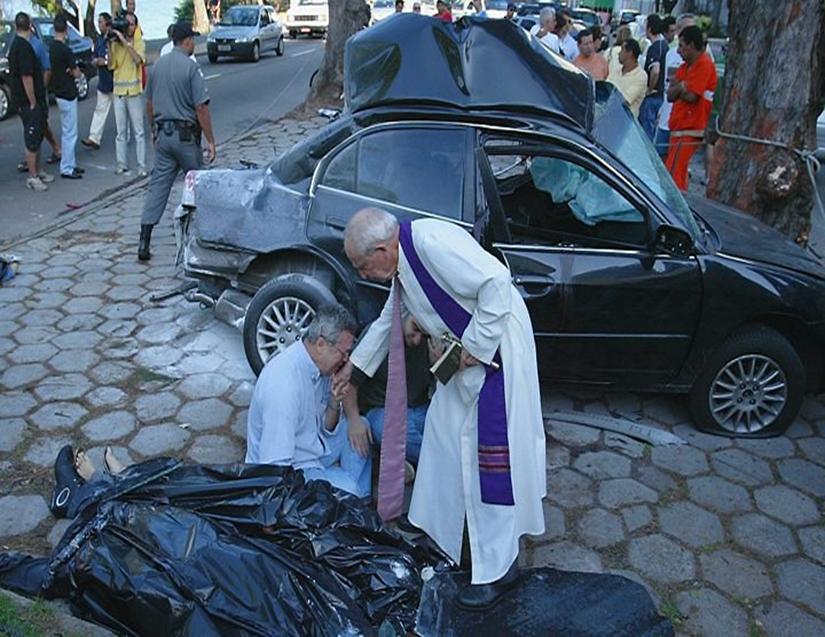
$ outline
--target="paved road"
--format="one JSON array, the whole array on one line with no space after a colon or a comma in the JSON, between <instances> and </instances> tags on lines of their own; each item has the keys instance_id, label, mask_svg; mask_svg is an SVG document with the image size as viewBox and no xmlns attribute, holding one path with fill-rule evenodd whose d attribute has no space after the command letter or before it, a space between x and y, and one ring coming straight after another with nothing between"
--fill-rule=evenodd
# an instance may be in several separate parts
<instances>
[{"instance_id":1,"label":"paved road","mask_svg":"<svg viewBox=\"0 0 825 637\"><path fill-rule=\"evenodd\" d=\"M300 104L305 98L310 76L318 66L322 56L323 42L314 40L287 41L285 57L277 58L273 52L266 52L258 64L234 60L210 64L204 56L199 58L212 99L211 109L217 141L220 145L264 121L276 119ZM92 151L78 144L78 163L88 171L82 181L71 182L58 179L46 193L34 193L24 188L24 176L17 172L16 165L22 157L22 133L19 119L14 116L0 124L0 245L17 237L29 235L37 229L50 225L69 209L95 199L102 193L116 189L136 177L121 177L114 175L115 159L114 145L115 131L114 114L110 113L104 136L104 147L99 151ZM95 105L96 80L93 80L89 98L79 105L79 130L81 137L86 137ZM59 115L56 106L52 106L50 120L59 135ZM47 166L50 173L58 174L56 167ZM129 159L134 163L134 151L132 147ZM43 158L48 155L44 144ZM149 162L151 167L151 144Z\"/></svg>"}]
</instances>

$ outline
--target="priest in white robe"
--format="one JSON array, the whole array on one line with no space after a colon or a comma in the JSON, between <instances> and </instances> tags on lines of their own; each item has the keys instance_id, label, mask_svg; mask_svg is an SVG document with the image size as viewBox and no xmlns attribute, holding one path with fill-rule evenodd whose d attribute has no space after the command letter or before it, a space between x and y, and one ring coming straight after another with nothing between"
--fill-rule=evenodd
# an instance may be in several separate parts
<instances>
[{"instance_id":1,"label":"priest in white robe","mask_svg":"<svg viewBox=\"0 0 825 637\"><path fill-rule=\"evenodd\" d=\"M461 369L445 385L439 383L428 411L417 474L408 515L410 522L424 530L455 563L460 563L465 519L469 538L472 570L471 583L459 599L469 606L491 605L515 580L520 535L544 533L542 498L546 495L546 450L533 333L529 314L507 268L485 250L460 226L432 219L421 219L401 224L389 213L372 207L358 212L350 221L345 232L345 252L362 277L392 282L390 297L381 314L362 337L351 357L351 365L370 377L387 355L394 296L400 293L403 307L432 338L450 335L463 345ZM489 397L497 379L500 385L500 431L479 452L480 426L489 429L490 414L496 411L496 400ZM349 380L350 367L338 377L338 384ZM453 318L463 313L464 323Z\"/></svg>"}]
</instances>

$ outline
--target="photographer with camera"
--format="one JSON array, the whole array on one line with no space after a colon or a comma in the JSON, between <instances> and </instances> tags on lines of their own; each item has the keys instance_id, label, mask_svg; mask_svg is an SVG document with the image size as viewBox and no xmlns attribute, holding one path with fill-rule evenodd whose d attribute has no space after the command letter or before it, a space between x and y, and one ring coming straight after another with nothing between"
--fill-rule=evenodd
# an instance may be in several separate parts
<instances>
[{"instance_id":1,"label":"photographer with camera","mask_svg":"<svg viewBox=\"0 0 825 637\"><path fill-rule=\"evenodd\" d=\"M130 124L135 137L138 169L140 177L147 176L146 163L145 115L142 78L145 61L145 44L142 38L136 37L137 18L134 14L126 13L123 17L119 17L112 21L108 44L108 67L113 73L113 83L114 103L117 134L116 140L117 174L129 174L128 161L128 133Z\"/></svg>"},{"instance_id":2,"label":"photographer with camera","mask_svg":"<svg viewBox=\"0 0 825 637\"><path fill-rule=\"evenodd\" d=\"M98 19L98 26L100 34L96 43L92 62L97 68L98 73L97 96L96 107L93 116L88 137L80 141L85 146L99 151L105 126L113 101L113 75L108 66L108 44L110 29L113 21L110 13L102 12Z\"/></svg>"},{"instance_id":3,"label":"photographer with camera","mask_svg":"<svg viewBox=\"0 0 825 637\"><path fill-rule=\"evenodd\" d=\"M216 150L208 106L209 98L204 78L199 65L190 58L195 48L194 37L199 33L193 32L190 22L178 22L172 27L173 52L159 58L152 69L147 87L147 113L152 124L153 140L155 147L155 161L142 215L138 257L142 262L151 259L150 244L152 230L162 217L174 181L181 170L185 173L202 167L201 135L206 138L207 158L210 163L215 160Z\"/></svg>"}]
</instances>

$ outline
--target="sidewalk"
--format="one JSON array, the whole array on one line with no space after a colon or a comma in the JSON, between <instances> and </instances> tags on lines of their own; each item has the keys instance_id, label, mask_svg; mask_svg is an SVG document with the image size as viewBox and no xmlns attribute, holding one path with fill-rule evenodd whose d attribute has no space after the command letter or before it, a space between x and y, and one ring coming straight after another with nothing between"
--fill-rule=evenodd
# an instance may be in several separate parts
<instances>
[{"instance_id":1,"label":"sidewalk","mask_svg":"<svg viewBox=\"0 0 825 637\"><path fill-rule=\"evenodd\" d=\"M0 495L0 543L6 549L46 554L69 523L52 519L47 507L56 452L66 443L85 448L98 466L106 444L126 463L167 454L202 463L239 462L244 454L247 410L255 379L245 360L240 332L216 320L211 312L177 298L155 305L147 297L180 283L172 266L175 248L171 212L180 197L180 182L153 240L154 258L147 264L136 261L135 252L145 184L136 184L10 249L22 259L19 275L0 290L0 471L4 477ZM545 502L546 533L524 541L521 564L621 574L645 585L681 635L769 636L825 635L825 405L810 399L785 437L748 441L707 436L692 429L683 400L664 396L545 389L545 414L555 409L624 417L676 433L689 443L681 448L652 447L624 436L576 425L547 422L548 495ZM263 163L272 157L272 148L286 149L324 123L324 119L269 122L221 153L218 166L238 168L242 158Z\"/></svg>"}]
</instances>

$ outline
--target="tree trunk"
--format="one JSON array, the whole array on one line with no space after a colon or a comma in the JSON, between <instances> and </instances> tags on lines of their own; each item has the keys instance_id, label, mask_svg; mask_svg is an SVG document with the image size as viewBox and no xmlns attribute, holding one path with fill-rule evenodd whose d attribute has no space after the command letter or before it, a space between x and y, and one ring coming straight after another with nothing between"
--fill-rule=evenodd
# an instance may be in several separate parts
<instances>
[{"instance_id":1,"label":"tree trunk","mask_svg":"<svg viewBox=\"0 0 825 637\"><path fill-rule=\"evenodd\" d=\"M119 0L111 0L111 14L113 17L115 16L120 12L121 8L121 1Z\"/></svg>"},{"instance_id":2,"label":"tree trunk","mask_svg":"<svg viewBox=\"0 0 825 637\"><path fill-rule=\"evenodd\" d=\"M663 4L664 12L669 15L671 14L674 8L678 2L678 0L664 0Z\"/></svg>"},{"instance_id":3,"label":"tree trunk","mask_svg":"<svg viewBox=\"0 0 825 637\"><path fill-rule=\"evenodd\" d=\"M714 0L712 5L711 14L711 30L718 32L720 29L720 22L723 4L724 0Z\"/></svg>"},{"instance_id":4,"label":"tree trunk","mask_svg":"<svg viewBox=\"0 0 825 637\"><path fill-rule=\"evenodd\" d=\"M723 136L716 142L708 177L707 196L749 212L795 241L807 243L813 200L813 188L804 162L796 153L778 147L726 138L725 133L775 141L793 149L816 149L816 120L825 102L825 34L822 28L825 12L822 0L786 0L781 3L755 3L749 0L730 0L729 41L719 124Z\"/></svg>"},{"instance_id":5,"label":"tree trunk","mask_svg":"<svg viewBox=\"0 0 825 637\"><path fill-rule=\"evenodd\" d=\"M207 13L205 1L203 0L194 0L194 9L193 30L203 34L208 33L210 29L210 25Z\"/></svg>"},{"instance_id":6,"label":"tree trunk","mask_svg":"<svg viewBox=\"0 0 825 637\"><path fill-rule=\"evenodd\" d=\"M329 3L329 23L324 58L313 82L307 102L307 107L323 103L338 103L343 88L343 73L344 47L347 39L366 25L369 19L369 8L364 0L336 0Z\"/></svg>"},{"instance_id":7,"label":"tree trunk","mask_svg":"<svg viewBox=\"0 0 825 637\"><path fill-rule=\"evenodd\" d=\"M97 33L97 25L95 17L96 0L87 0L86 13L84 17L85 33L88 37L96 37Z\"/></svg>"}]
</instances>

